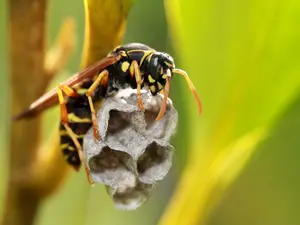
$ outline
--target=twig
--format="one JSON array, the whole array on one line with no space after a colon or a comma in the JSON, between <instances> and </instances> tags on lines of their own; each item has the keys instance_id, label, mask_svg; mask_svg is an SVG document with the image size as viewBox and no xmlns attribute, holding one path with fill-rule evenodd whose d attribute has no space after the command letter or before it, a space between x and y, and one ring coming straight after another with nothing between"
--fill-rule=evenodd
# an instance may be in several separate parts
<instances>
[{"instance_id":1,"label":"twig","mask_svg":"<svg viewBox=\"0 0 300 225\"><path fill-rule=\"evenodd\" d=\"M47 0L17 0L19 1L9 0L9 7L10 50L12 95L11 104L11 112L15 114L25 108L40 95L44 92L46 85L43 78L44 70L43 66L45 45L45 17ZM10 133L10 156L9 179L8 181L3 224L9 225L32 224L40 201L36 194L27 187L26 178L28 175L28 168L35 157L37 146L39 142L41 127L41 120L39 117L29 121L22 121L18 123L12 123Z\"/></svg>"},{"instance_id":2,"label":"twig","mask_svg":"<svg viewBox=\"0 0 300 225\"><path fill-rule=\"evenodd\" d=\"M10 51L12 91L11 110L13 115L26 108L31 102L44 93L51 79L64 65L74 45L70 37L74 37L74 22L69 18L62 28L57 43L54 45L56 50L51 50L47 58L46 71L44 67L45 57L45 19L47 0L23 0L17 1L11 0L10 3ZM41 131L41 117L36 118L28 121L15 122L11 124L10 161L9 176L5 206L5 210L2 223L6 225L25 225L33 224L34 220L39 204L45 196L53 192L64 176L64 172L66 167L61 158L61 155L48 153L46 157L39 144ZM52 140L52 144L59 140L56 135ZM60 174L60 176L55 176L55 174Z\"/></svg>"},{"instance_id":3,"label":"twig","mask_svg":"<svg viewBox=\"0 0 300 225\"><path fill-rule=\"evenodd\" d=\"M57 132L58 126L57 123L51 138L47 141L39 144L35 161L31 163L30 172L31 177L27 181L31 188L42 198L46 197L55 191L62 183L67 173L69 168L61 155L59 142L60 140ZM66 18L63 22L58 33L56 40L53 45L47 53L44 65L44 80L48 83L60 72L65 65L74 49L76 42L75 38L76 34L75 27L75 20L72 18ZM48 149L50 145L51 149Z\"/></svg>"},{"instance_id":4,"label":"twig","mask_svg":"<svg viewBox=\"0 0 300 225\"><path fill-rule=\"evenodd\" d=\"M73 45L68 35L73 32L72 27L72 22L68 21L66 26L53 49L49 53L45 62L45 19L47 0L9 0L10 14L10 46L12 93L12 114L14 115L24 109L45 91L51 78L59 71L66 61ZM3 225L29 225L33 223L40 202L57 188L65 176L67 168L59 151L59 135L55 131L51 144L40 144L41 118L38 117L29 121L20 121L11 125L11 140L9 177L3 221ZM100 0L85 0L86 12L86 30L82 68L102 58L113 48L121 43L125 28L127 14L132 4L132 0L114 0L110 1Z\"/></svg>"}]
</instances>

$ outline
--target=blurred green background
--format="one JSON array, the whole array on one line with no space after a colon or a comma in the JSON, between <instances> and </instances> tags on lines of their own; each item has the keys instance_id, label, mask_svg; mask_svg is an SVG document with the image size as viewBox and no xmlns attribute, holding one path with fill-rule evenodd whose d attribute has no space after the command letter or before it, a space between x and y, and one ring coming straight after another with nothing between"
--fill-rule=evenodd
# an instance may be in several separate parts
<instances>
[{"instance_id":1,"label":"blurred green background","mask_svg":"<svg viewBox=\"0 0 300 225\"><path fill-rule=\"evenodd\" d=\"M203 103L204 114L201 118L195 116L196 109L192 96L181 78L174 78L171 89L171 95L180 116L178 130L173 142L176 149L173 168L165 179L160 183L147 203L136 211L116 211L103 186L97 185L93 188L88 187L83 173L72 173L61 190L45 202L40 210L36 224L43 225L63 224L67 225L98 224L117 225L138 224L151 225L156 224L165 208L186 163L189 149L199 152L202 162L205 158L205 149L201 149L202 141L214 136L214 129L218 128L218 118L231 123L232 128L227 135L224 145L254 128L265 125L270 128L268 138L261 143L247 166L223 197L221 202L214 207L208 219L208 225L300 225L299 211L300 207L300 184L298 180L300 168L300 118L300 95L292 100L292 95L297 96L299 79L294 78L300 75L300 34L299 30L300 18L300 2L291 0L285 1L223 1L219 0L201 1L180 1L182 10L183 41L179 47L179 41L173 46L170 40L163 1L141 0L134 5L129 18L127 31L124 42L139 42L147 44L159 50L168 52L174 55L177 66L188 71L198 90ZM7 163L8 115L9 94L7 48L8 39L5 2L0 1L0 100L2 107L0 114L0 142L2 151L0 151L0 199L3 201ZM79 68L84 27L83 1L65 0L66 1L51 0L49 8L49 45L53 41L56 33L64 17L71 16L76 17L78 41L77 48L67 67L67 73L73 73ZM244 97L238 104L229 96L236 96L246 90L246 94L240 94ZM199 118L200 122L194 123L194 118ZM4 208L0 204L0 214ZM235 113L229 118L231 110Z\"/></svg>"}]
</instances>

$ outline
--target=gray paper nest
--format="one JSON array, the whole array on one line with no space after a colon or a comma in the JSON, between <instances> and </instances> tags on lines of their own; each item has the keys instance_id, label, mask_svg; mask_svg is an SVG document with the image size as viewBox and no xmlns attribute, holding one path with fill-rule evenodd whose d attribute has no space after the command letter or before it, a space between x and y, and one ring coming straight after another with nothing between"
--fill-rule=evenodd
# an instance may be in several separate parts
<instances>
[{"instance_id":1,"label":"gray paper nest","mask_svg":"<svg viewBox=\"0 0 300 225\"><path fill-rule=\"evenodd\" d=\"M156 182L163 179L167 174L172 164L173 152L173 147L169 142L170 137L174 134L177 125L178 117L176 109L174 108L170 99L168 99L167 109L161 120L157 121L155 119L160 109L163 97L162 95L152 96L150 92L143 91L142 94L145 112L140 111L137 105L137 99L136 90L130 89L119 90L116 95L106 98L103 103L97 114L97 118L99 126L99 131L102 141L95 141L92 128L84 137L84 142L83 146L86 163L90 170L92 178L95 182L105 184L109 193L117 209L135 209L142 205L150 196L154 187Z\"/></svg>"}]
</instances>

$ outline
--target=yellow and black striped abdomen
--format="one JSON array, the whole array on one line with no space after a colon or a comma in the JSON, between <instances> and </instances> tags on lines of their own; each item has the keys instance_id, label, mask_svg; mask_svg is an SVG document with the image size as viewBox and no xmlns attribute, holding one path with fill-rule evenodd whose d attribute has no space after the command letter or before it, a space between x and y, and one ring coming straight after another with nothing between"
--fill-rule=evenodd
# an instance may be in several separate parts
<instances>
[{"instance_id":1,"label":"yellow and black striped abdomen","mask_svg":"<svg viewBox=\"0 0 300 225\"><path fill-rule=\"evenodd\" d=\"M74 98L72 97L69 98L66 104L68 113L68 124L69 126L76 136L79 143L82 147L83 137L92 126L91 113L87 98L84 94L79 97ZM79 156L78 151L73 141L67 132L65 128L61 122L60 126L61 150L67 162L71 165L77 170L80 168L81 162Z\"/></svg>"}]
</instances>

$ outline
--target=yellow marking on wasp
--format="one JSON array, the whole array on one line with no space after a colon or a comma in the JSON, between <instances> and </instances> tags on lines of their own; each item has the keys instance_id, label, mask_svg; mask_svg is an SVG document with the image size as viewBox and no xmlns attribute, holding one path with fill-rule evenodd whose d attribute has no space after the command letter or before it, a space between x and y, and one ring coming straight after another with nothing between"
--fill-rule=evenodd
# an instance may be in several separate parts
<instances>
[{"instance_id":1,"label":"yellow marking on wasp","mask_svg":"<svg viewBox=\"0 0 300 225\"><path fill-rule=\"evenodd\" d=\"M170 63L166 61L163 62L168 66L168 67L173 68L173 64Z\"/></svg>"},{"instance_id":2,"label":"yellow marking on wasp","mask_svg":"<svg viewBox=\"0 0 300 225\"><path fill-rule=\"evenodd\" d=\"M143 54L142 58L141 58L139 66L141 66L144 61L146 57L151 55L152 57L152 54L156 51L154 50L129 50L131 51L127 51L127 53L138 52L142 52Z\"/></svg>"},{"instance_id":3,"label":"yellow marking on wasp","mask_svg":"<svg viewBox=\"0 0 300 225\"><path fill-rule=\"evenodd\" d=\"M167 77L167 74L165 74L161 77L164 79L168 78Z\"/></svg>"},{"instance_id":4,"label":"yellow marking on wasp","mask_svg":"<svg viewBox=\"0 0 300 225\"><path fill-rule=\"evenodd\" d=\"M60 132L60 136L64 136L69 135L66 130L61 130Z\"/></svg>"},{"instance_id":5,"label":"yellow marking on wasp","mask_svg":"<svg viewBox=\"0 0 300 225\"><path fill-rule=\"evenodd\" d=\"M154 92L156 91L156 87L153 85L151 85L150 88L151 92L155 93Z\"/></svg>"},{"instance_id":6,"label":"yellow marking on wasp","mask_svg":"<svg viewBox=\"0 0 300 225\"><path fill-rule=\"evenodd\" d=\"M163 68L161 66L160 73L161 74L163 74Z\"/></svg>"},{"instance_id":7,"label":"yellow marking on wasp","mask_svg":"<svg viewBox=\"0 0 300 225\"><path fill-rule=\"evenodd\" d=\"M70 144L65 144L61 146L61 150L68 149L66 150L73 151L77 151L74 147L69 145ZM68 154L64 154L64 157L67 158L70 156Z\"/></svg>"},{"instance_id":8,"label":"yellow marking on wasp","mask_svg":"<svg viewBox=\"0 0 300 225\"><path fill-rule=\"evenodd\" d=\"M161 83L157 82L158 86L159 91L160 90L163 89L163 85Z\"/></svg>"},{"instance_id":9,"label":"yellow marking on wasp","mask_svg":"<svg viewBox=\"0 0 300 225\"><path fill-rule=\"evenodd\" d=\"M81 118L77 116L73 113L69 113L68 116L68 120L69 122L82 123L91 123L92 121L91 119L87 118Z\"/></svg>"},{"instance_id":10,"label":"yellow marking on wasp","mask_svg":"<svg viewBox=\"0 0 300 225\"><path fill-rule=\"evenodd\" d=\"M64 149L67 148L68 148L69 144L70 143L67 143L63 144L60 146L62 151Z\"/></svg>"},{"instance_id":11,"label":"yellow marking on wasp","mask_svg":"<svg viewBox=\"0 0 300 225\"><path fill-rule=\"evenodd\" d=\"M148 58L148 62L150 62L152 57L154 53L154 52L150 54Z\"/></svg>"},{"instance_id":12,"label":"yellow marking on wasp","mask_svg":"<svg viewBox=\"0 0 300 225\"><path fill-rule=\"evenodd\" d=\"M121 68L123 72L127 72L128 69L130 65L130 63L126 61L122 63Z\"/></svg>"},{"instance_id":13,"label":"yellow marking on wasp","mask_svg":"<svg viewBox=\"0 0 300 225\"><path fill-rule=\"evenodd\" d=\"M72 146L69 145L67 149L71 151L75 151L76 149Z\"/></svg>"},{"instance_id":14,"label":"yellow marking on wasp","mask_svg":"<svg viewBox=\"0 0 300 225\"><path fill-rule=\"evenodd\" d=\"M151 51L144 51L144 54L140 61L140 65L138 66L141 66L147 56L150 56L148 55L152 56L155 51L153 50L149 50Z\"/></svg>"},{"instance_id":15,"label":"yellow marking on wasp","mask_svg":"<svg viewBox=\"0 0 300 225\"><path fill-rule=\"evenodd\" d=\"M138 52L142 52L142 53L151 51L153 50L144 50L134 49L136 50L131 50L127 51L127 53Z\"/></svg>"},{"instance_id":16,"label":"yellow marking on wasp","mask_svg":"<svg viewBox=\"0 0 300 225\"><path fill-rule=\"evenodd\" d=\"M148 76L149 83L150 82L151 83L155 83L155 81L152 77L150 73Z\"/></svg>"},{"instance_id":17,"label":"yellow marking on wasp","mask_svg":"<svg viewBox=\"0 0 300 225\"><path fill-rule=\"evenodd\" d=\"M88 90L89 89L80 88L77 90L75 91L80 95L85 95Z\"/></svg>"},{"instance_id":18,"label":"yellow marking on wasp","mask_svg":"<svg viewBox=\"0 0 300 225\"><path fill-rule=\"evenodd\" d=\"M120 51L119 54L123 57L127 57L128 56L126 52L124 51Z\"/></svg>"},{"instance_id":19,"label":"yellow marking on wasp","mask_svg":"<svg viewBox=\"0 0 300 225\"><path fill-rule=\"evenodd\" d=\"M78 84L75 84L71 87L76 90L77 93L77 89L80 89L81 87L81 83L76 83Z\"/></svg>"}]
</instances>

